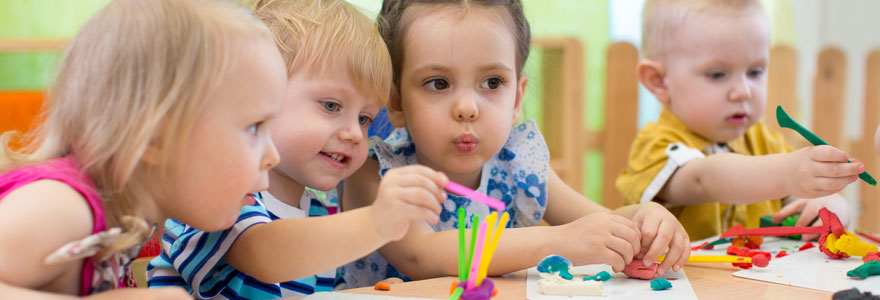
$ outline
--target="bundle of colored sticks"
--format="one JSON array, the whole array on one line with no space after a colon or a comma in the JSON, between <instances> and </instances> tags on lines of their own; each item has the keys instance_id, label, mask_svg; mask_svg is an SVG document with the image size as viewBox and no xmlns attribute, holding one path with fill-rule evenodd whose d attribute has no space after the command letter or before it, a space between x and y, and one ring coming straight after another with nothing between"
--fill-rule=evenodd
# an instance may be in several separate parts
<instances>
[{"instance_id":1,"label":"bundle of colored sticks","mask_svg":"<svg viewBox=\"0 0 880 300\"><path fill-rule=\"evenodd\" d=\"M464 208L458 208L458 218L459 248L459 282L467 284L459 284L452 294L450 299L454 300L459 298L465 291L470 291L480 287L487 275L488 268L503 230L506 226L509 220L509 214L505 212L501 216L500 220L498 220L498 212L492 212L486 219L481 222L479 215L474 215L472 220L471 237L469 245L469 253L465 257L465 248L466 214Z\"/></svg>"}]
</instances>

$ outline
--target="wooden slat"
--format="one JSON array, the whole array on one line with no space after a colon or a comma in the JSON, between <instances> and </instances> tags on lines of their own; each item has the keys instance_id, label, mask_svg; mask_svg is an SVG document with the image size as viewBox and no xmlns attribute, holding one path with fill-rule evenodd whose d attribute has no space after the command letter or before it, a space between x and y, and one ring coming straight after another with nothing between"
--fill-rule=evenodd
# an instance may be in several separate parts
<instances>
[{"instance_id":1,"label":"wooden slat","mask_svg":"<svg viewBox=\"0 0 880 300\"><path fill-rule=\"evenodd\" d=\"M11 39L0 40L0 52L21 52L44 51L62 51L70 41L66 39L17 39L19 40Z\"/></svg>"},{"instance_id":2,"label":"wooden slat","mask_svg":"<svg viewBox=\"0 0 880 300\"><path fill-rule=\"evenodd\" d=\"M782 133L786 141L795 149L807 146L808 142L793 130L779 127L775 115L775 110L777 105L781 105L792 118L803 124L803 120L800 115L797 93L797 77L798 72L797 63L797 52L791 47L782 45L773 47L770 53L770 62L768 68L768 79L767 102L766 109L763 118L763 122L772 130Z\"/></svg>"},{"instance_id":3,"label":"wooden slat","mask_svg":"<svg viewBox=\"0 0 880 300\"><path fill-rule=\"evenodd\" d=\"M866 64L865 91L865 101L863 110L862 137L859 141L855 142L853 154L864 164L867 170L875 175L880 173L880 161L874 148L873 138L876 127L880 122L880 50L874 50L868 56ZM857 210L860 214L858 227L873 232L880 232L880 195L880 188L869 185L861 181L856 181L859 188L859 197L862 208Z\"/></svg>"},{"instance_id":4,"label":"wooden slat","mask_svg":"<svg viewBox=\"0 0 880 300\"><path fill-rule=\"evenodd\" d=\"M623 205L623 198L615 186L615 180L626 167L628 160L629 149L638 131L638 82L635 70L638 63L638 50L632 44L624 42L612 43L607 52L606 79L605 125L603 134L602 153L604 158L603 175L603 194L602 202L604 206L614 209Z\"/></svg>"},{"instance_id":5,"label":"wooden slat","mask_svg":"<svg viewBox=\"0 0 880 300\"><path fill-rule=\"evenodd\" d=\"M844 121L845 91L846 69L846 55L838 48L826 48L820 52L818 60L817 71L814 79L812 131L829 144L842 150L847 151L849 147L845 142Z\"/></svg>"},{"instance_id":6,"label":"wooden slat","mask_svg":"<svg viewBox=\"0 0 880 300\"><path fill-rule=\"evenodd\" d=\"M542 89L543 117L542 132L550 150L552 165L565 167L558 169L554 168L568 185L574 189L582 192L583 172L583 157L585 151L583 147L583 134L582 104L584 100L583 83L583 50L581 44L573 38L551 38L549 39L535 39L534 45L543 49L542 61L543 85Z\"/></svg>"}]
</instances>

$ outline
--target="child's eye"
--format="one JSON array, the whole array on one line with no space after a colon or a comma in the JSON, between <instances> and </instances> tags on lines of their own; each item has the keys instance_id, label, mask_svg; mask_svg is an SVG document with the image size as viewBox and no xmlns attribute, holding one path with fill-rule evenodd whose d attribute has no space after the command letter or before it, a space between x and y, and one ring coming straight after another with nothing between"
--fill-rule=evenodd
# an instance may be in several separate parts
<instances>
[{"instance_id":1,"label":"child's eye","mask_svg":"<svg viewBox=\"0 0 880 300\"><path fill-rule=\"evenodd\" d=\"M373 121L373 120L371 117L364 115L361 116L360 115L358 120L360 125L365 127L371 125Z\"/></svg>"},{"instance_id":2,"label":"child's eye","mask_svg":"<svg viewBox=\"0 0 880 300\"><path fill-rule=\"evenodd\" d=\"M251 125L246 129L249 134L253 135L257 135L258 130L260 126L261 126L263 122L259 122Z\"/></svg>"},{"instance_id":3,"label":"child's eye","mask_svg":"<svg viewBox=\"0 0 880 300\"><path fill-rule=\"evenodd\" d=\"M711 72L706 75L711 79L716 80L722 79L724 78L726 74L723 72Z\"/></svg>"},{"instance_id":4,"label":"child's eye","mask_svg":"<svg viewBox=\"0 0 880 300\"><path fill-rule=\"evenodd\" d=\"M497 89L503 82L502 78L494 77L484 80L480 87L486 89Z\"/></svg>"},{"instance_id":5,"label":"child's eye","mask_svg":"<svg viewBox=\"0 0 880 300\"><path fill-rule=\"evenodd\" d=\"M750 77L758 77L762 75L764 71L763 69L751 69L753 70L749 70L747 74Z\"/></svg>"},{"instance_id":6,"label":"child's eye","mask_svg":"<svg viewBox=\"0 0 880 300\"><path fill-rule=\"evenodd\" d=\"M339 110L340 108L340 104L336 102L330 101L324 101L321 103L324 109L330 112L335 112Z\"/></svg>"},{"instance_id":7,"label":"child's eye","mask_svg":"<svg viewBox=\"0 0 880 300\"><path fill-rule=\"evenodd\" d=\"M436 78L430 80L424 84L428 89L437 91L441 90L446 89L449 87L448 81L444 79L440 78Z\"/></svg>"}]
</instances>

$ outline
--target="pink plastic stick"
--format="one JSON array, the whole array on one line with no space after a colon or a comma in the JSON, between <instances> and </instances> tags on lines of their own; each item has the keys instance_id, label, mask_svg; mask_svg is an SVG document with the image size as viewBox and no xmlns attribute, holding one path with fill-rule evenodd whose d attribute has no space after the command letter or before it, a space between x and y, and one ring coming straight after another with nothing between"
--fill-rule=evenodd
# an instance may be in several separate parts
<instances>
[{"instance_id":1,"label":"pink plastic stick","mask_svg":"<svg viewBox=\"0 0 880 300\"><path fill-rule=\"evenodd\" d=\"M767 227L746 229L741 225L737 225L724 232L719 238L725 238L735 236L747 235L768 236L781 236L803 234L822 234L827 232L825 228L821 227Z\"/></svg>"},{"instance_id":2,"label":"pink plastic stick","mask_svg":"<svg viewBox=\"0 0 880 300\"><path fill-rule=\"evenodd\" d=\"M451 192L464 196L476 201L486 204L486 205L499 211L503 211L506 206L503 202L499 200L479 193L466 187L452 181L448 181L448 183L445 188Z\"/></svg>"},{"instance_id":3,"label":"pink plastic stick","mask_svg":"<svg viewBox=\"0 0 880 300\"><path fill-rule=\"evenodd\" d=\"M478 235L476 240L473 258L471 261L470 272L467 283L466 290L472 290L476 285L476 281L478 274L482 253L483 251L485 238L488 226L488 223L484 220L480 222L479 227Z\"/></svg>"}]
</instances>

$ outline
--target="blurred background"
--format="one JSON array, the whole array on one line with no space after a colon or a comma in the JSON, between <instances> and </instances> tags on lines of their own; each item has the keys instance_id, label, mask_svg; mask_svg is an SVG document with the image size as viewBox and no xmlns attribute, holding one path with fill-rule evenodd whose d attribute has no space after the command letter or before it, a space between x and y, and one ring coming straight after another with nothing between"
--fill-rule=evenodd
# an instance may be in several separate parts
<instances>
[{"instance_id":1,"label":"blurred background","mask_svg":"<svg viewBox=\"0 0 880 300\"><path fill-rule=\"evenodd\" d=\"M636 130L659 115L660 105L643 88L636 86L634 70L641 31L640 17L644 0L523 0L525 11L531 25L535 45L524 72L530 79L523 116L537 120L550 145L555 167L567 182L595 201L615 208L621 200L613 188L613 179L621 170ZM877 154L869 148L873 130L880 121L880 108L875 107L880 98L880 70L880 36L871 32L880 25L876 12L880 11L880 0L763 0L771 20L773 52L772 56L768 105L782 104L798 121L833 145L848 151L866 163L868 170L880 176L880 163L876 162ZM26 131L38 109L64 46L92 14L111 1L105 0L0 0L0 131L15 129ZM864 183L857 182L844 191L856 211L868 213L858 225L880 232L880 205L875 204L880 196ZM348 0L373 18L381 5L381 0ZM805 146L796 136L788 135L796 146Z\"/></svg>"}]
</instances>

